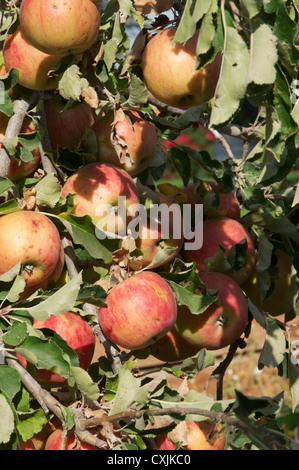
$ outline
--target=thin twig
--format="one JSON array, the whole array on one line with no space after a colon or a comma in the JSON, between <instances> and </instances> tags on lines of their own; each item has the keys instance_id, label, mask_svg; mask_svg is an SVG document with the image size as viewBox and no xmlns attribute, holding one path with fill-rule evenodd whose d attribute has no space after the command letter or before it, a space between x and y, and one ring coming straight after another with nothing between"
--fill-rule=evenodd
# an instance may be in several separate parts
<instances>
[{"instance_id":1,"label":"thin twig","mask_svg":"<svg viewBox=\"0 0 299 470\"><path fill-rule=\"evenodd\" d=\"M18 99L13 102L13 108L14 112L9 121L5 133L5 138L1 145L0 154L0 176L7 177L11 159L11 157L9 154L5 145L5 141L17 137L21 130L23 123L25 117L29 109L36 100L38 94L34 93L27 97L22 97Z\"/></svg>"}]
</instances>

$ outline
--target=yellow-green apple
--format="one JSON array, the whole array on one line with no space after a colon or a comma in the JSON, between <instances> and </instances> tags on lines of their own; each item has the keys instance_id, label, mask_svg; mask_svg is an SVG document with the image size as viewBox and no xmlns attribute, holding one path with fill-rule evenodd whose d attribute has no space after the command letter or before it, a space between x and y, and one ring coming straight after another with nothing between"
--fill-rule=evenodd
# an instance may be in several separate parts
<instances>
[{"instance_id":1,"label":"yellow-green apple","mask_svg":"<svg viewBox=\"0 0 299 470\"><path fill-rule=\"evenodd\" d=\"M216 290L218 294L218 299L213 303L202 313L196 315L191 312L187 306L183 305L178 306L177 315L177 320L175 326L178 333L186 341L200 348L205 348L208 350L215 350L223 348L231 344L238 339L245 330L248 320L248 303L245 295L240 286L228 276L221 273L205 272L198 274L200 280L206 285L209 290ZM201 288L196 291L201 296Z\"/></svg>"},{"instance_id":2,"label":"yellow-green apple","mask_svg":"<svg viewBox=\"0 0 299 470\"><path fill-rule=\"evenodd\" d=\"M200 249L183 250L182 255L186 262L195 262L198 271L213 270L218 271L219 267L215 268L211 264L207 269L204 261L209 258L213 258L217 253L219 249L219 243L224 249L225 256L229 250L235 245L246 239L247 245L247 252L244 260L244 264L239 263L239 266L233 271L229 270L225 271L227 275L231 276L238 284L244 283L249 277L255 265L256 260L255 249L249 233L245 227L240 223L233 219L224 217L207 219L202 223L203 244Z\"/></svg>"},{"instance_id":3,"label":"yellow-green apple","mask_svg":"<svg viewBox=\"0 0 299 470\"><path fill-rule=\"evenodd\" d=\"M155 272L145 271L133 275L129 278L119 283L109 291L106 300L107 307L99 307L98 314L99 323L105 335L114 343L126 349L132 350L141 349L149 345L164 335L173 327L176 320L177 312L177 306L174 294L167 282Z\"/></svg>"},{"instance_id":4,"label":"yellow-green apple","mask_svg":"<svg viewBox=\"0 0 299 470\"><path fill-rule=\"evenodd\" d=\"M240 214L241 210L240 204L236 195L233 191L227 192L222 191L216 183L209 183L206 187L207 194L203 194L203 210L205 215L210 218L217 217L226 217L237 220L240 218ZM215 196L218 197L218 204L215 206L212 199L215 200Z\"/></svg>"},{"instance_id":5,"label":"yellow-green apple","mask_svg":"<svg viewBox=\"0 0 299 470\"><path fill-rule=\"evenodd\" d=\"M179 334L174 326L171 330L170 330L161 338L148 347L148 352L157 359L166 362L178 362L183 360L189 357L193 357L198 353L201 348L193 345L188 342Z\"/></svg>"},{"instance_id":6,"label":"yellow-green apple","mask_svg":"<svg viewBox=\"0 0 299 470\"><path fill-rule=\"evenodd\" d=\"M42 0L23 0L20 9L20 23L23 34L32 45L43 52L49 54L76 54L81 53L91 47L97 37L100 24L100 13L95 1L87 0Z\"/></svg>"},{"instance_id":7,"label":"yellow-green apple","mask_svg":"<svg viewBox=\"0 0 299 470\"><path fill-rule=\"evenodd\" d=\"M140 0L134 0L134 6L138 13L143 14L157 13L159 14L164 11L168 11L173 5L174 4L174 0L146 0L148 1Z\"/></svg>"},{"instance_id":8,"label":"yellow-green apple","mask_svg":"<svg viewBox=\"0 0 299 470\"><path fill-rule=\"evenodd\" d=\"M66 108L63 101L57 97L51 97L50 99L46 99L44 103L49 137L52 149L54 150L58 147L73 149L79 146L81 140L87 129L91 127L94 122L94 113L92 108L85 102L76 102L70 107Z\"/></svg>"},{"instance_id":9,"label":"yellow-green apple","mask_svg":"<svg viewBox=\"0 0 299 470\"><path fill-rule=\"evenodd\" d=\"M22 275L28 288L37 287L50 278L54 271L60 261L62 255L59 231L53 222L44 214L37 212L22 210L0 216L0 244L1 248L0 259L0 274L4 274L20 262L22 263Z\"/></svg>"},{"instance_id":10,"label":"yellow-green apple","mask_svg":"<svg viewBox=\"0 0 299 470\"><path fill-rule=\"evenodd\" d=\"M155 440L157 445L158 450L175 450L175 443L179 443L184 450L223 450L225 446L225 434L222 429L222 426L214 423L208 419L201 421L183 421L176 426L173 431L171 431L167 434L157 436Z\"/></svg>"},{"instance_id":11,"label":"yellow-green apple","mask_svg":"<svg viewBox=\"0 0 299 470\"><path fill-rule=\"evenodd\" d=\"M180 108L186 108L208 102L214 95L220 71L222 56L219 52L213 61L200 69L196 70L196 48L198 36L198 32L184 44L180 43L172 44L174 38L177 30L177 27L169 27L159 32L149 40L142 54L142 66L144 81L150 93L158 100L168 105Z\"/></svg>"},{"instance_id":12,"label":"yellow-green apple","mask_svg":"<svg viewBox=\"0 0 299 470\"><path fill-rule=\"evenodd\" d=\"M95 337L91 326L79 315L72 312L65 312L59 315L51 315L48 319L41 321L34 319L33 328L40 329L46 328L54 331L61 336L75 352L78 357L79 365L82 369L87 370L91 362L94 353L95 345ZM36 369L35 380L41 385L46 388L60 387L66 384L66 379L54 372L44 369ZM17 353L17 356L24 367L26 367L27 363L26 359Z\"/></svg>"},{"instance_id":13,"label":"yellow-green apple","mask_svg":"<svg viewBox=\"0 0 299 470\"><path fill-rule=\"evenodd\" d=\"M64 447L60 449L60 445L63 431L61 429L57 429L49 436L46 442L44 450L48 451L49 450L99 450L98 448L90 444L83 441L80 441L74 431L69 431L67 434L66 439L64 443Z\"/></svg>"},{"instance_id":14,"label":"yellow-green apple","mask_svg":"<svg viewBox=\"0 0 299 470\"><path fill-rule=\"evenodd\" d=\"M72 209L72 214L79 216L89 215L94 223L99 229L113 233L124 233L128 224L136 215L137 207L139 204L139 195L137 187L131 176L124 170L105 163L95 162L86 165L72 174L65 183L62 189L61 196L65 197L69 194L77 194L74 198L74 205ZM130 207L132 211L132 215L129 214Z\"/></svg>"},{"instance_id":15,"label":"yellow-green apple","mask_svg":"<svg viewBox=\"0 0 299 470\"><path fill-rule=\"evenodd\" d=\"M59 75L50 74L60 59L65 56L52 55L47 54L35 48L22 34L20 27L18 27L15 32L8 37L5 42L3 48L3 56L5 66L8 72L13 68L19 70L18 81L19 84L26 88L34 90L49 90L54 89L57 87L60 77Z\"/></svg>"},{"instance_id":16,"label":"yellow-green apple","mask_svg":"<svg viewBox=\"0 0 299 470\"><path fill-rule=\"evenodd\" d=\"M277 316L288 313L293 310L292 276L292 264L293 262L292 257L283 250L278 249L274 251L277 258L278 277L275 280L275 286L273 292L266 300L262 301L260 290L260 286L258 273L256 267L254 269L251 275L246 282L242 284L242 288L251 301L259 308L273 316Z\"/></svg>"},{"instance_id":17,"label":"yellow-green apple","mask_svg":"<svg viewBox=\"0 0 299 470\"><path fill-rule=\"evenodd\" d=\"M38 149L35 149L31 152L33 157L34 162L27 162L18 160L12 155L7 176L10 180L14 182L30 174L37 168L40 163L40 153ZM5 136L5 134L9 119L9 117L3 113L0 113L0 149ZM35 131L34 123L27 118L25 118L20 133L30 133Z\"/></svg>"},{"instance_id":18,"label":"yellow-green apple","mask_svg":"<svg viewBox=\"0 0 299 470\"><path fill-rule=\"evenodd\" d=\"M97 118L92 128L96 136L98 147L98 161L109 163L124 169L132 175L139 173L149 166L156 153L157 143L157 135L155 127L152 123L141 118L139 114L135 111L125 110L119 110L115 115L112 113Z\"/></svg>"}]
</instances>

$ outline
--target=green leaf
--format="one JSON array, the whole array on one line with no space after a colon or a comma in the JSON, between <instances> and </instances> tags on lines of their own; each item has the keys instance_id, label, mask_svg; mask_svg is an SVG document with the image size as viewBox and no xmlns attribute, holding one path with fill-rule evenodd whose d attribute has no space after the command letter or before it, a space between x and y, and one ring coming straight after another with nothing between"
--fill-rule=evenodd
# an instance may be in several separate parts
<instances>
[{"instance_id":1,"label":"green leaf","mask_svg":"<svg viewBox=\"0 0 299 470\"><path fill-rule=\"evenodd\" d=\"M259 365L267 366L269 368L273 368L278 366L283 360L286 348L286 341L284 332L274 321L273 323L268 323L268 326L265 341L259 359Z\"/></svg>"},{"instance_id":2,"label":"green leaf","mask_svg":"<svg viewBox=\"0 0 299 470\"><path fill-rule=\"evenodd\" d=\"M219 126L229 121L239 108L240 102L244 96L249 65L250 58L246 43L235 29L231 27L227 27L225 37L221 71L215 94L215 99L212 107L210 121L210 126Z\"/></svg>"},{"instance_id":3,"label":"green leaf","mask_svg":"<svg viewBox=\"0 0 299 470\"><path fill-rule=\"evenodd\" d=\"M11 346L15 346L19 345L22 341L24 341L28 334L27 330L27 326L26 322L23 322L19 323L15 322L11 328L3 335L2 339L4 343L9 345Z\"/></svg>"},{"instance_id":4,"label":"green leaf","mask_svg":"<svg viewBox=\"0 0 299 470\"><path fill-rule=\"evenodd\" d=\"M212 0L203 0L199 1L195 0L187 0L180 22L178 26L177 31L173 40L173 44L178 43L184 43L194 35L197 29L197 24L209 10L211 6Z\"/></svg>"},{"instance_id":5,"label":"green leaf","mask_svg":"<svg viewBox=\"0 0 299 470\"><path fill-rule=\"evenodd\" d=\"M40 369L46 369L58 374L68 380L71 378L70 365L70 356L74 361L77 357L66 342L61 339L57 334L51 330L48 332L53 334L54 340L51 339L47 339L41 332L42 337L34 336L28 336L21 345L16 347L15 350L18 353L37 368ZM62 348L62 344L67 348L65 349L71 352L72 356L66 354ZM55 341L53 341L56 339L61 342L59 346Z\"/></svg>"},{"instance_id":6,"label":"green leaf","mask_svg":"<svg viewBox=\"0 0 299 470\"><path fill-rule=\"evenodd\" d=\"M0 365L0 391L4 392L11 401L14 397L19 391L21 387L21 380L20 376L18 372L12 368L6 365Z\"/></svg>"},{"instance_id":7,"label":"green leaf","mask_svg":"<svg viewBox=\"0 0 299 470\"><path fill-rule=\"evenodd\" d=\"M36 190L36 203L39 205L45 205L54 208L59 199L61 192L61 187L59 184L57 176L52 172L41 179L35 186Z\"/></svg>"},{"instance_id":8,"label":"green leaf","mask_svg":"<svg viewBox=\"0 0 299 470\"><path fill-rule=\"evenodd\" d=\"M0 394L0 443L7 443L10 439L10 437L14 430L14 414L12 410L11 405L3 394Z\"/></svg>"},{"instance_id":9,"label":"green leaf","mask_svg":"<svg viewBox=\"0 0 299 470\"><path fill-rule=\"evenodd\" d=\"M43 426L48 420L45 414L41 408L36 410L26 413L19 414L19 420L17 426L17 430L19 435L23 442L25 442L29 439L31 439L34 435L38 433L42 430Z\"/></svg>"},{"instance_id":10,"label":"green leaf","mask_svg":"<svg viewBox=\"0 0 299 470\"><path fill-rule=\"evenodd\" d=\"M28 312L36 319L42 321L47 319L51 315L58 315L64 312L72 310L76 302L82 281L82 273L78 273L76 276L52 295L36 305L27 308Z\"/></svg>"},{"instance_id":11,"label":"green leaf","mask_svg":"<svg viewBox=\"0 0 299 470\"><path fill-rule=\"evenodd\" d=\"M81 368L72 366L71 369L71 373L76 383L76 385L82 394L87 398L91 400L96 400L100 397L99 389L97 384L93 382L91 378L87 372Z\"/></svg>"},{"instance_id":12,"label":"green leaf","mask_svg":"<svg viewBox=\"0 0 299 470\"><path fill-rule=\"evenodd\" d=\"M240 0L241 7L242 13L243 14L245 18L250 19L256 16L260 11L262 7L263 1L264 0Z\"/></svg>"},{"instance_id":13,"label":"green leaf","mask_svg":"<svg viewBox=\"0 0 299 470\"><path fill-rule=\"evenodd\" d=\"M88 216L80 217L71 215L71 214L64 213L59 215L59 217L66 227L68 231L71 235L75 244L83 245L91 256L97 259L103 259L106 264L112 261L112 255L111 251L106 248L95 236L95 226L91 220Z\"/></svg>"},{"instance_id":14,"label":"green leaf","mask_svg":"<svg viewBox=\"0 0 299 470\"><path fill-rule=\"evenodd\" d=\"M127 362L120 367L119 372L119 378L117 390L109 415L112 415L126 410L128 406L134 402L139 391L140 384L140 380L134 377Z\"/></svg>"},{"instance_id":15,"label":"green leaf","mask_svg":"<svg viewBox=\"0 0 299 470\"><path fill-rule=\"evenodd\" d=\"M59 82L58 87L60 95L67 100L71 99L75 101L80 100L82 89L88 86L88 82L85 78L81 78L81 73L78 66L74 64L67 68L63 74Z\"/></svg>"},{"instance_id":16,"label":"green leaf","mask_svg":"<svg viewBox=\"0 0 299 470\"><path fill-rule=\"evenodd\" d=\"M178 305L186 305L193 314L198 314L202 313L211 305L218 299L218 295L208 295L193 293L189 291L184 287L168 279L167 281L173 289Z\"/></svg>"},{"instance_id":17,"label":"green leaf","mask_svg":"<svg viewBox=\"0 0 299 470\"><path fill-rule=\"evenodd\" d=\"M252 82L258 85L269 84L274 83L276 76L276 69L275 67L278 57L276 45L277 43L277 39L268 25L259 23L259 21L251 22L252 26L252 32L250 38L250 58L249 71L247 81L248 83Z\"/></svg>"}]
</instances>

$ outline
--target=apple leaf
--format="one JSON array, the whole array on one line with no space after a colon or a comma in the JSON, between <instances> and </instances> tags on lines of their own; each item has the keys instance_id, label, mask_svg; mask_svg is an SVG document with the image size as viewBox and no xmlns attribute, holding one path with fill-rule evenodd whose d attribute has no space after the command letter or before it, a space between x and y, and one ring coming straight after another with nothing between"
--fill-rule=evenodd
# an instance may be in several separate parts
<instances>
[{"instance_id":1,"label":"apple leaf","mask_svg":"<svg viewBox=\"0 0 299 470\"><path fill-rule=\"evenodd\" d=\"M74 379L78 388L83 395L87 398L91 400L96 400L99 398L100 392L99 394L99 389L96 383L94 383L89 375L86 371L79 367L77 367L71 366L71 372Z\"/></svg>"},{"instance_id":2,"label":"apple leaf","mask_svg":"<svg viewBox=\"0 0 299 470\"><path fill-rule=\"evenodd\" d=\"M266 336L265 341L259 359L259 367L266 366L269 368L273 368L278 366L283 360L286 348L286 340L284 331L274 322L268 323Z\"/></svg>"},{"instance_id":3,"label":"apple leaf","mask_svg":"<svg viewBox=\"0 0 299 470\"><path fill-rule=\"evenodd\" d=\"M17 426L17 430L19 435L23 442L25 442L29 439L31 439L34 435L38 433L42 430L43 426L48 420L45 414L41 408L36 410L25 413L19 414L19 420Z\"/></svg>"},{"instance_id":4,"label":"apple leaf","mask_svg":"<svg viewBox=\"0 0 299 470\"><path fill-rule=\"evenodd\" d=\"M173 40L173 44L180 43L184 43L194 35L198 28L197 24L209 10L212 4L212 0L203 0L199 1L195 0L187 0L182 16L175 35Z\"/></svg>"},{"instance_id":5,"label":"apple leaf","mask_svg":"<svg viewBox=\"0 0 299 470\"><path fill-rule=\"evenodd\" d=\"M240 3L243 16L249 19L250 19L256 16L260 11L262 7L263 1L264 0L240 0Z\"/></svg>"},{"instance_id":6,"label":"apple leaf","mask_svg":"<svg viewBox=\"0 0 299 470\"><path fill-rule=\"evenodd\" d=\"M78 66L74 64L66 69L61 78L58 85L59 92L61 96L67 100L71 99L75 101L80 100L81 94L82 89L87 87L89 84L85 78L81 78L81 74Z\"/></svg>"},{"instance_id":7,"label":"apple leaf","mask_svg":"<svg viewBox=\"0 0 299 470\"><path fill-rule=\"evenodd\" d=\"M11 401L14 397L19 391L21 387L21 381L20 376L18 372L12 368L6 365L1 365L0 370L0 391L4 392Z\"/></svg>"},{"instance_id":8,"label":"apple leaf","mask_svg":"<svg viewBox=\"0 0 299 470\"><path fill-rule=\"evenodd\" d=\"M97 259L103 259L106 264L112 261L112 255L111 251L104 246L98 239L95 234L95 226L92 222L89 216L78 217L67 213L63 213L59 215L59 217L71 235L75 244L83 245L91 256Z\"/></svg>"},{"instance_id":9,"label":"apple leaf","mask_svg":"<svg viewBox=\"0 0 299 470\"><path fill-rule=\"evenodd\" d=\"M10 439L10 437L14 430L14 414L11 405L5 395L0 393L0 443L7 443Z\"/></svg>"},{"instance_id":10,"label":"apple leaf","mask_svg":"<svg viewBox=\"0 0 299 470\"><path fill-rule=\"evenodd\" d=\"M178 305L186 305L193 314L199 314L203 313L206 309L218 299L218 295L214 295L194 294L184 287L168 279L166 280L172 288L176 297Z\"/></svg>"},{"instance_id":11,"label":"apple leaf","mask_svg":"<svg viewBox=\"0 0 299 470\"><path fill-rule=\"evenodd\" d=\"M246 44L238 32L233 27L227 27L224 39L224 46L221 69L220 75L216 89L215 96L211 111L210 122L210 127L223 125L228 122L237 111L244 96L246 87L246 83L250 60L249 52Z\"/></svg>"},{"instance_id":12,"label":"apple leaf","mask_svg":"<svg viewBox=\"0 0 299 470\"><path fill-rule=\"evenodd\" d=\"M65 285L59 289L53 294L45 300L42 298L42 301L35 305L27 308L28 312L36 319L42 321L47 319L51 315L58 315L62 313L73 309L79 293L80 287L82 283L82 273L80 272L72 279Z\"/></svg>"},{"instance_id":13,"label":"apple leaf","mask_svg":"<svg viewBox=\"0 0 299 470\"><path fill-rule=\"evenodd\" d=\"M252 31L250 37L250 56L249 73L247 79L248 83L252 82L258 85L271 84L275 81L276 75L276 71L275 67L278 57L276 45L277 39L267 24L260 24L256 21L251 21Z\"/></svg>"},{"instance_id":14,"label":"apple leaf","mask_svg":"<svg viewBox=\"0 0 299 470\"><path fill-rule=\"evenodd\" d=\"M61 187L59 184L57 176L53 173L49 173L44 177L36 184L35 189L36 203L39 205L46 205L52 208L54 208L60 197L61 191Z\"/></svg>"},{"instance_id":15,"label":"apple leaf","mask_svg":"<svg viewBox=\"0 0 299 470\"><path fill-rule=\"evenodd\" d=\"M119 370L117 391L110 410L109 415L120 413L125 410L128 406L134 402L139 391L140 384L140 380L133 375L127 362L125 362L120 368Z\"/></svg>"}]
</instances>

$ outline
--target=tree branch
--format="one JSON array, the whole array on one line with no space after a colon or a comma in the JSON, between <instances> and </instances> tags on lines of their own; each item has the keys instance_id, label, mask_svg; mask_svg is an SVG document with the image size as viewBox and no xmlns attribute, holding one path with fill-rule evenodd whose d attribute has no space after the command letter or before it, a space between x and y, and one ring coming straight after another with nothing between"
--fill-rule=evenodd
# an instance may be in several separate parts
<instances>
[{"instance_id":1,"label":"tree branch","mask_svg":"<svg viewBox=\"0 0 299 470\"><path fill-rule=\"evenodd\" d=\"M5 138L2 144L0 151L0 176L7 177L8 172L10 164L11 157L8 152L5 146L5 141L12 138L16 137L20 133L23 123L25 117L29 109L36 100L38 94L34 93L27 97L23 97L16 99L13 103L13 107L14 113L9 120L6 130L5 134Z\"/></svg>"}]
</instances>

